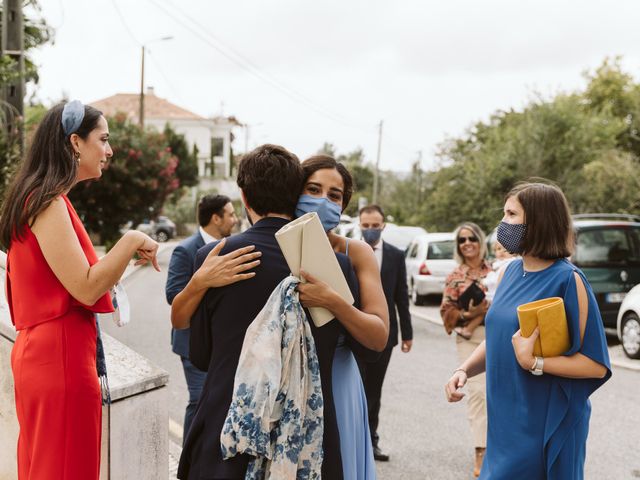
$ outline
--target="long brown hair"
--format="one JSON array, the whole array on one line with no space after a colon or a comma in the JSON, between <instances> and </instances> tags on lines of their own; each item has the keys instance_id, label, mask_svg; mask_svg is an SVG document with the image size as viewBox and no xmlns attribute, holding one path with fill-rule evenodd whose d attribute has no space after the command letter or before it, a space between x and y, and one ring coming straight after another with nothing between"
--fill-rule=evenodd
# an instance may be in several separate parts
<instances>
[{"instance_id":1,"label":"long brown hair","mask_svg":"<svg viewBox=\"0 0 640 480\"><path fill-rule=\"evenodd\" d=\"M4 248L9 249L12 239L23 239L25 228L31 218L31 226L39 214L48 207L54 199L70 190L76 182L78 167L70 141L70 135L65 135L61 121L64 103L55 106L47 112L36 130L29 150L8 188L0 212L0 242ZM74 133L83 139L87 138L90 132L96 128L102 113L91 106L84 106L85 112L81 125Z\"/></svg>"}]
</instances>

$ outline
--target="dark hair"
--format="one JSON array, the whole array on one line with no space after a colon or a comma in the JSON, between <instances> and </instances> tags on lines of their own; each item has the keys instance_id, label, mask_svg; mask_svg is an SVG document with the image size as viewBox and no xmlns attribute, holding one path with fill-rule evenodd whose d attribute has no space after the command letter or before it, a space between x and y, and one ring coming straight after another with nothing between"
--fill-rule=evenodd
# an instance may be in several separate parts
<instances>
[{"instance_id":1,"label":"dark hair","mask_svg":"<svg viewBox=\"0 0 640 480\"><path fill-rule=\"evenodd\" d=\"M464 222L457 226L454 232L455 240L455 245L454 258L458 264L465 264L465 258L462 254L458 240L461 230L466 229L470 230L478 239L480 250L479 255L481 259L485 259L487 255L487 247L483 230L476 224L472 222Z\"/></svg>"},{"instance_id":2,"label":"dark hair","mask_svg":"<svg viewBox=\"0 0 640 480\"><path fill-rule=\"evenodd\" d=\"M360 209L359 214L360 217L363 213L372 213L376 212L380 214L382 217L384 223L385 217L385 215L383 210L382 207L376 204L372 204L364 207Z\"/></svg>"},{"instance_id":3,"label":"dark hair","mask_svg":"<svg viewBox=\"0 0 640 480\"><path fill-rule=\"evenodd\" d=\"M70 140L70 135L65 135L61 121L64 102L53 107L45 114L34 135L29 151L20 165L7 190L0 214L0 244L9 249L12 238L23 239L24 230L31 218L31 226L36 218L56 198L70 190L76 182L78 166ZM83 121L80 126L74 133L84 140L96 128L102 112L85 104Z\"/></svg>"},{"instance_id":4,"label":"dark hair","mask_svg":"<svg viewBox=\"0 0 640 480\"><path fill-rule=\"evenodd\" d=\"M548 260L568 257L573 253L574 237L570 209L567 201L561 189L552 183L530 182L523 182L518 184L509 192L505 198L515 197L522 206L524 211L524 221L527 227L523 241L523 253L539 258Z\"/></svg>"},{"instance_id":5,"label":"dark hair","mask_svg":"<svg viewBox=\"0 0 640 480\"><path fill-rule=\"evenodd\" d=\"M206 195L198 202L198 222L200 226L205 227L210 223L211 217L215 214L222 218L224 215L224 207L231 202L230 198L224 195Z\"/></svg>"},{"instance_id":6,"label":"dark hair","mask_svg":"<svg viewBox=\"0 0 640 480\"><path fill-rule=\"evenodd\" d=\"M331 156L323 154L319 154L306 159L302 163L302 167L304 172L303 189L307 181L316 171L324 169L335 169L342 177L344 186L342 206L343 211L345 210L349 203L354 190L354 183L352 175L344 165L337 161Z\"/></svg>"},{"instance_id":7,"label":"dark hair","mask_svg":"<svg viewBox=\"0 0 640 480\"><path fill-rule=\"evenodd\" d=\"M237 183L241 189L250 208L262 216L272 213L283 214L293 217L301 189L303 174L298 157L281 146L265 144L244 155L238 166Z\"/></svg>"}]
</instances>

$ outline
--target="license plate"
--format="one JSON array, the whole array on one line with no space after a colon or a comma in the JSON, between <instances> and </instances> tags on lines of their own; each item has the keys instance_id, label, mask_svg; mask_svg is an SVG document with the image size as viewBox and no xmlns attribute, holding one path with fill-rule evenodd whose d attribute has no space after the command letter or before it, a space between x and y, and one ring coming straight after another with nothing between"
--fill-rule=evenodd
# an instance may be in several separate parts
<instances>
[{"instance_id":1,"label":"license plate","mask_svg":"<svg viewBox=\"0 0 640 480\"><path fill-rule=\"evenodd\" d=\"M626 292L618 292L616 293L608 293L605 298L607 303L621 303L627 295Z\"/></svg>"}]
</instances>

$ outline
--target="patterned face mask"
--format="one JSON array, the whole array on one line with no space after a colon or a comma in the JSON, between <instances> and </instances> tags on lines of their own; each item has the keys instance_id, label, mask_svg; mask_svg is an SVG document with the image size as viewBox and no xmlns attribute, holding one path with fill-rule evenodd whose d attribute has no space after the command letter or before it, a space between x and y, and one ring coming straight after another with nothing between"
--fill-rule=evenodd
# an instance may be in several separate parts
<instances>
[{"instance_id":1,"label":"patterned face mask","mask_svg":"<svg viewBox=\"0 0 640 480\"><path fill-rule=\"evenodd\" d=\"M503 245L506 250L512 254L521 254L523 241L526 233L527 225L523 223L521 224L509 224L503 221L498 225L497 236L498 242Z\"/></svg>"}]
</instances>

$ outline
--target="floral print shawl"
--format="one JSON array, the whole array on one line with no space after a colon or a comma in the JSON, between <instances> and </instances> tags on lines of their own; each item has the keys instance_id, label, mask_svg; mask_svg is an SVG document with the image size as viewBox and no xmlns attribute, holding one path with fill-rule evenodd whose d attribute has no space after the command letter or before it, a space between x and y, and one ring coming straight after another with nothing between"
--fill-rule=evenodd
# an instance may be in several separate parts
<instances>
[{"instance_id":1,"label":"floral print shawl","mask_svg":"<svg viewBox=\"0 0 640 480\"><path fill-rule=\"evenodd\" d=\"M227 459L244 452L255 457L249 463L245 479L320 479L323 454L323 401L318 360L310 326L295 289L300 280L290 275L278 285L261 311L247 330L234 382L234 394L220 438L223 459Z\"/></svg>"}]
</instances>

